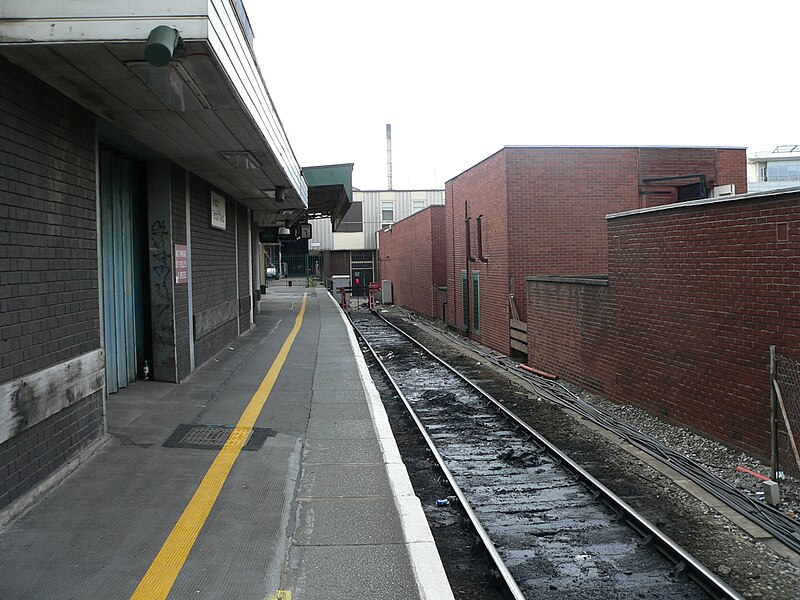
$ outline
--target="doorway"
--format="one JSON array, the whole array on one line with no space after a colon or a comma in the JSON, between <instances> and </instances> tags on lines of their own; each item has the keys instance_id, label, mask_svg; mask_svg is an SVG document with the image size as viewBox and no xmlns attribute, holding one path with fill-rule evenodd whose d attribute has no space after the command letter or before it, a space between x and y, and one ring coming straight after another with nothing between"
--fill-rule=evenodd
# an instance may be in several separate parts
<instances>
[{"instance_id":1,"label":"doorway","mask_svg":"<svg viewBox=\"0 0 800 600\"><path fill-rule=\"evenodd\" d=\"M114 393L143 374L150 347L150 311L149 307L148 248L146 227L147 207L144 163L133 160L111 149L100 147L100 205L104 335L107 392Z\"/></svg>"}]
</instances>

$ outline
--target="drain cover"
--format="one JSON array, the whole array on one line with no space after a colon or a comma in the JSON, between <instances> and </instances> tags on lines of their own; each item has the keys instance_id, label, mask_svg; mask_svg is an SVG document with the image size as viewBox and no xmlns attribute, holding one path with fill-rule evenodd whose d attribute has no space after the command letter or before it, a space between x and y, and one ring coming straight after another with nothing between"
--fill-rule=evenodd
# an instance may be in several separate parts
<instances>
[{"instance_id":1,"label":"drain cover","mask_svg":"<svg viewBox=\"0 0 800 600\"><path fill-rule=\"evenodd\" d=\"M162 447L217 450L222 448L228 440L245 451L257 451L262 447L267 438L276 435L275 431L265 428L236 428L231 426L206 424L200 425L180 424L170 437L164 443Z\"/></svg>"}]
</instances>

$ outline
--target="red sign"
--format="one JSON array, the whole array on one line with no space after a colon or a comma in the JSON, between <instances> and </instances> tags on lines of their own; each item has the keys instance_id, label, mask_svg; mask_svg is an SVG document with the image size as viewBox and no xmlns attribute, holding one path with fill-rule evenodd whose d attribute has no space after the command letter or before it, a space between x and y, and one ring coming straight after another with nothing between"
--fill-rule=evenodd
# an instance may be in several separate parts
<instances>
[{"instance_id":1,"label":"red sign","mask_svg":"<svg viewBox=\"0 0 800 600\"><path fill-rule=\"evenodd\" d=\"M175 284L187 284L188 282L189 263L188 256L188 249L186 245L175 244L174 258L175 262Z\"/></svg>"}]
</instances>

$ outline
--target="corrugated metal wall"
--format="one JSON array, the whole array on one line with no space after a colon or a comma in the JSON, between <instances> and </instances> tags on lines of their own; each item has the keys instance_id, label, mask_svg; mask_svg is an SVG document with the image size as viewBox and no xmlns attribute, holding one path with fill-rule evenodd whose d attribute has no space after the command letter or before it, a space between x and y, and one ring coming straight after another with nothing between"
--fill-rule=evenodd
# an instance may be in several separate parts
<instances>
[{"instance_id":1,"label":"corrugated metal wall","mask_svg":"<svg viewBox=\"0 0 800 600\"><path fill-rule=\"evenodd\" d=\"M400 221L412 214L414 200L423 200L425 207L432 205L445 205L444 190L394 190L354 191L353 202L363 202L362 212L364 241L364 249L373 250L377 249L377 233L381 227L382 202L389 201L393 202L394 214L394 222ZM316 219L311 221L313 234L310 246L310 250L346 250L352 248L341 248L335 247L331 224L329 219Z\"/></svg>"}]
</instances>

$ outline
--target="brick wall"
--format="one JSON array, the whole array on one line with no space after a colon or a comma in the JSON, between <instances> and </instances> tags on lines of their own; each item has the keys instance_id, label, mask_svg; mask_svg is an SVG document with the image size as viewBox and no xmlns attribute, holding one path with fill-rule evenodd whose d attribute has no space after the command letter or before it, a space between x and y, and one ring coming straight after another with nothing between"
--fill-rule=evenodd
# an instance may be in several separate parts
<instances>
[{"instance_id":1,"label":"brick wall","mask_svg":"<svg viewBox=\"0 0 800 600\"><path fill-rule=\"evenodd\" d=\"M446 205L445 209L447 261L447 323L459 329L463 330L462 283L462 271L467 269L465 215L465 202L471 215L470 232L472 255L478 257L476 218L482 214L483 253L490 263L470 262L468 270L470 274L470 294L472 289L471 274L475 271L480 272L480 295L481 329L479 334L471 333L470 337L505 353L509 353L508 330L509 252L506 163L506 150L501 150L455 178L446 183Z\"/></svg>"},{"instance_id":2,"label":"brick wall","mask_svg":"<svg viewBox=\"0 0 800 600\"><path fill-rule=\"evenodd\" d=\"M677 194L640 196L640 185L643 179L698 174L706 174L710 185L736 183L738 191L746 175L745 149L683 148L507 147L448 182L446 186L448 323L458 328L462 328L461 270L465 268L464 203L468 202L471 221L472 253L477 254L476 216L482 215L484 253L490 263L470 263L469 271L480 271L481 333L471 336L499 351L508 353L509 292L513 292L520 320L528 320L526 277L536 275L576 275L606 274L608 267L606 215L674 201Z\"/></svg>"},{"instance_id":3,"label":"brick wall","mask_svg":"<svg viewBox=\"0 0 800 600\"><path fill-rule=\"evenodd\" d=\"M193 175L190 182L191 211L193 311L195 315L218 307L229 301L238 303L237 293L235 227L235 201L226 199L226 230L213 229L210 224L210 187L208 183ZM206 362L238 336L238 328L234 310L233 318L206 334L195 340L195 365L199 366Z\"/></svg>"},{"instance_id":4,"label":"brick wall","mask_svg":"<svg viewBox=\"0 0 800 600\"><path fill-rule=\"evenodd\" d=\"M96 205L94 117L68 99L5 60L0 58L0 113L3 125L0 129L0 330L2 334L0 361L0 382L14 379L96 349L100 346Z\"/></svg>"},{"instance_id":5,"label":"brick wall","mask_svg":"<svg viewBox=\"0 0 800 600\"><path fill-rule=\"evenodd\" d=\"M0 249L0 383L8 383L100 348L95 162L95 118L75 103L0 57ZM59 387L55 385L47 399L33 399L68 407L3 441L0 445L0 508L4 507L45 478L103 432L102 391L85 398L58 398Z\"/></svg>"},{"instance_id":6,"label":"brick wall","mask_svg":"<svg viewBox=\"0 0 800 600\"><path fill-rule=\"evenodd\" d=\"M611 244L610 273L618 315L619 383L613 399L628 402L635 400L655 413L766 457L769 450L769 413L768 348L774 343L788 354L797 354L800 347L800 307L797 302L800 269L796 260L800 250L800 194L784 194L744 200L702 204L608 220Z\"/></svg>"},{"instance_id":7,"label":"brick wall","mask_svg":"<svg viewBox=\"0 0 800 600\"><path fill-rule=\"evenodd\" d=\"M719 149L717 152L717 177L718 185L725 185L731 183L735 184L735 190L737 194L742 194L747 193L748 189L747 184L747 165L746 152L739 149Z\"/></svg>"},{"instance_id":8,"label":"brick wall","mask_svg":"<svg viewBox=\"0 0 800 600\"><path fill-rule=\"evenodd\" d=\"M605 216L611 213L639 208L637 148L509 148L508 153L509 203L509 221L510 271L515 280L515 294L521 320L527 320L525 277L533 275L572 275L605 274L607 270L607 238Z\"/></svg>"},{"instance_id":9,"label":"brick wall","mask_svg":"<svg viewBox=\"0 0 800 600\"><path fill-rule=\"evenodd\" d=\"M432 262L432 281L434 286L446 286L447 280L446 232L446 211L445 206L431 206L431 240ZM441 302L435 301L437 307Z\"/></svg>"},{"instance_id":10,"label":"brick wall","mask_svg":"<svg viewBox=\"0 0 800 600\"><path fill-rule=\"evenodd\" d=\"M439 317L438 300L436 285L443 285L445 276L444 243L444 206L432 206L394 224L390 230L379 232L379 243L382 278L393 281L393 299L394 303L433 318Z\"/></svg>"},{"instance_id":11,"label":"brick wall","mask_svg":"<svg viewBox=\"0 0 800 600\"><path fill-rule=\"evenodd\" d=\"M103 391L98 391L39 423L0 445L0 472L5 473L0 479L0 510L44 481L78 452L100 437L103 432Z\"/></svg>"},{"instance_id":12,"label":"brick wall","mask_svg":"<svg viewBox=\"0 0 800 600\"><path fill-rule=\"evenodd\" d=\"M792 193L718 202L705 202L609 219L609 287L599 293L569 285L529 281L529 301L536 310L529 319L529 334L536 351L530 355L530 365L552 371L618 402L640 405L657 415L766 458L769 454L769 346L775 344L783 354L800 358L800 305L797 301L800 277L800 194Z\"/></svg>"},{"instance_id":13,"label":"brick wall","mask_svg":"<svg viewBox=\"0 0 800 600\"><path fill-rule=\"evenodd\" d=\"M589 390L600 393L607 393L607 382L613 382L616 369L615 338L612 291L607 277L585 278L551 277L528 278L528 301L529 305L528 336L529 349L528 364L543 371L556 374Z\"/></svg>"}]
</instances>

